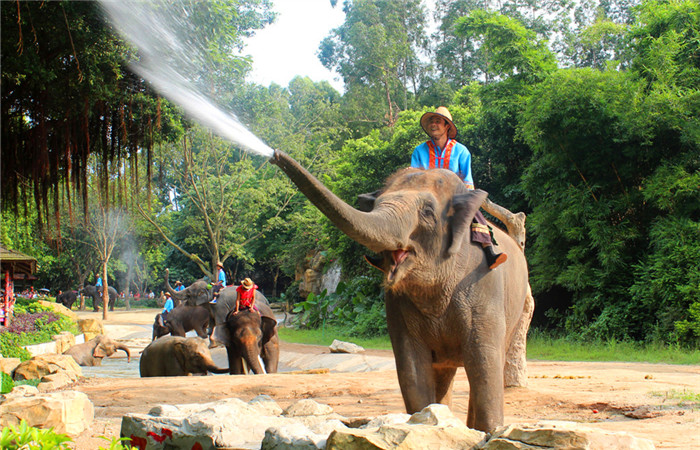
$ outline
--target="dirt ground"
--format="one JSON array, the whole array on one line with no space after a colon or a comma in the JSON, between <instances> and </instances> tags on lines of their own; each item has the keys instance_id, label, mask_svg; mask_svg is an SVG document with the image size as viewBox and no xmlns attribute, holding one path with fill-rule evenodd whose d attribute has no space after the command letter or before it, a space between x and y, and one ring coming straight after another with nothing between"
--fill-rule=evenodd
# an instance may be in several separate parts
<instances>
[{"instance_id":1,"label":"dirt ground","mask_svg":"<svg viewBox=\"0 0 700 450\"><path fill-rule=\"evenodd\" d=\"M700 404L684 402L679 398L682 393L700 394L700 366L683 366L650 364L531 361L529 365L528 387L506 389L505 423L532 423L542 420L558 420L578 422L603 430L628 432L636 436L651 439L657 448L672 449L700 448ZM68 388L86 393L95 406L95 421L89 430L74 438L75 449L87 450L110 446L99 436L119 437L121 418L128 413L146 413L156 404L203 403L234 397L247 401L260 394L268 394L283 408L300 399L309 398L329 405L338 413L347 417L369 417L383 414L404 412L395 370L374 372L309 374L280 373L267 375L154 378L85 378ZM137 312L118 311L111 313L105 324L107 334L116 339L130 339L136 326L143 328L152 324L155 310ZM464 371L458 371L454 386L452 411L459 417L466 418L469 387ZM314 353L322 357L330 352L324 347L282 343L281 352ZM390 351L367 351L372 355L393 357ZM145 345L143 339L133 339L134 348ZM137 350L131 362L138 371ZM85 312L81 316L98 314Z\"/></svg>"}]
</instances>

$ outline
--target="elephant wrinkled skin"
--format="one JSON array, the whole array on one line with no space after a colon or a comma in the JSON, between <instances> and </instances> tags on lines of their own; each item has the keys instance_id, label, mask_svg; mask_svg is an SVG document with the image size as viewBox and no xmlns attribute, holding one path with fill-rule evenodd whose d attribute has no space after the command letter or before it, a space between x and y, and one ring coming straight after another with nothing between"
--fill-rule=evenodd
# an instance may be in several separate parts
<instances>
[{"instance_id":1,"label":"elephant wrinkled skin","mask_svg":"<svg viewBox=\"0 0 700 450\"><path fill-rule=\"evenodd\" d=\"M198 337L164 336L153 341L143 350L139 363L140 377L178 376L205 375L209 372L222 374L228 372L229 368L220 368L214 363L206 340Z\"/></svg>"},{"instance_id":2,"label":"elephant wrinkled skin","mask_svg":"<svg viewBox=\"0 0 700 450\"><path fill-rule=\"evenodd\" d=\"M524 255L515 241L499 228L493 228L498 251L508 253L508 261L494 270L488 270L482 247L469 241L470 222L487 195L484 191L469 191L455 173L442 169L423 170L410 168L399 171L389 178L378 196L367 194L359 197L361 210L355 209L336 196L288 155L276 150L270 161L281 168L307 198L344 233L379 256L374 263L384 274L386 317L396 363L398 379L407 412L413 413L432 403L451 404L453 378L458 368L465 367L470 386L467 423L468 427L490 432L504 423L504 368L514 332L523 313L528 288L528 270Z\"/></svg>"},{"instance_id":3,"label":"elephant wrinkled skin","mask_svg":"<svg viewBox=\"0 0 700 450\"><path fill-rule=\"evenodd\" d=\"M227 350L230 374L246 374L242 361L256 374L277 372L279 357L279 340L276 320L272 311L268 305L260 304L258 308L260 313L248 309L239 311L237 314L229 313L224 327L218 326L213 337L216 341L223 343ZM260 363L260 358L262 358L264 370Z\"/></svg>"},{"instance_id":4,"label":"elephant wrinkled skin","mask_svg":"<svg viewBox=\"0 0 700 450\"><path fill-rule=\"evenodd\" d=\"M130 362L130 352L127 346L119 343L104 335L99 335L85 343L75 345L66 350L63 354L69 355L73 357L80 366L97 366L101 365L102 359L110 356L118 350L124 351L127 355L127 361Z\"/></svg>"}]
</instances>

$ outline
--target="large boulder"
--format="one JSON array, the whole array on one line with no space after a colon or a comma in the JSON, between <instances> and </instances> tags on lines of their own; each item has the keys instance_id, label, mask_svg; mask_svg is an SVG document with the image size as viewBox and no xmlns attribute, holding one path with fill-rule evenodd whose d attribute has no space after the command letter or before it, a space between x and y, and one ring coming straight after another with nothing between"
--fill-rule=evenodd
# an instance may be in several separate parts
<instances>
[{"instance_id":1,"label":"large boulder","mask_svg":"<svg viewBox=\"0 0 700 450\"><path fill-rule=\"evenodd\" d=\"M76 339L74 335L69 332L65 331L51 337L55 344L55 353L60 354L64 353L67 349L75 345Z\"/></svg>"},{"instance_id":2,"label":"large boulder","mask_svg":"<svg viewBox=\"0 0 700 450\"><path fill-rule=\"evenodd\" d=\"M71 379L76 380L82 375L82 369L70 355L46 354L34 356L31 360L22 362L14 371L13 379L18 380L41 379L45 376L59 372L65 372Z\"/></svg>"},{"instance_id":3,"label":"large boulder","mask_svg":"<svg viewBox=\"0 0 700 450\"><path fill-rule=\"evenodd\" d=\"M642 438L637 438L626 432L613 432L595 429L577 423L560 421L542 421L534 424L513 424L502 427L496 430L483 450L493 450L527 448L565 448L586 450L607 449L646 450L653 450L655 447L652 441Z\"/></svg>"},{"instance_id":4,"label":"large boulder","mask_svg":"<svg viewBox=\"0 0 700 450\"><path fill-rule=\"evenodd\" d=\"M21 362L21 358L6 358L0 357L0 371L12 376L15 369L19 366Z\"/></svg>"},{"instance_id":5,"label":"large boulder","mask_svg":"<svg viewBox=\"0 0 700 450\"><path fill-rule=\"evenodd\" d=\"M103 323L101 319L93 318L84 318L78 320L77 323L79 329L85 336L85 342L89 341L98 335L105 335Z\"/></svg>"},{"instance_id":6,"label":"large boulder","mask_svg":"<svg viewBox=\"0 0 700 450\"><path fill-rule=\"evenodd\" d=\"M50 393L41 393L35 388L27 386L19 386L10 393L5 395L0 407L0 427L12 426L17 427L21 420L25 420L29 426L45 429L53 428L56 433L65 434L75 436L88 429L94 419L94 408L85 393L74 391L66 391Z\"/></svg>"},{"instance_id":7,"label":"large boulder","mask_svg":"<svg viewBox=\"0 0 700 450\"><path fill-rule=\"evenodd\" d=\"M78 317L76 313L59 303L50 302L42 300L37 301L43 306L53 309L56 312L64 315L68 317L74 321L78 321Z\"/></svg>"},{"instance_id":8,"label":"large boulder","mask_svg":"<svg viewBox=\"0 0 700 450\"><path fill-rule=\"evenodd\" d=\"M414 414L406 422L400 423L387 422L376 428L369 426L354 429L336 430L331 433L327 440L326 449L355 449L359 450L378 449L389 449L420 450L433 448L458 449L470 450L480 448L485 444L487 435L482 432L468 428L461 420L455 417L445 405L433 404Z\"/></svg>"}]
</instances>

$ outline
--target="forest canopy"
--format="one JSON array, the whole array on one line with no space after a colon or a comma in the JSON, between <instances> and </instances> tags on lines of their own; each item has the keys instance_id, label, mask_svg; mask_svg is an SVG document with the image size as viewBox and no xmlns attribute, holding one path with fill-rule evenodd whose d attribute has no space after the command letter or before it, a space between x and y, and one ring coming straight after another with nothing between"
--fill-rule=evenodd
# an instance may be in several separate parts
<instances>
[{"instance_id":1,"label":"forest canopy","mask_svg":"<svg viewBox=\"0 0 700 450\"><path fill-rule=\"evenodd\" d=\"M343 94L325 83L298 76L286 86L263 86L244 81L250 66L241 39L275 20L268 1L180 2L184 8L203 8L220 27L204 27L217 44L215 61L224 56L226 70L210 72L218 101L235 112L252 132L296 158L339 196L353 205L358 194L377 190L389 174L409 164L412 149L427 138L417 123L422 114L442 105L449 108L459 131L457 139L470 149L476 185L502 206L527 213L527 255L536 307L534 327L587 340L613 339L696 345L700 342L700 105L700 6L693 0L593 0L584 2L436 1L433 11L417 0L348 0L341 3L347 20L319 44L319 60L343 77ZM362 260L363 249L333 228L264 158L246 153L185 118L179 108L153 92L125 63L135 51L113 34L93 2L52 2L2 2L2 244L40 259L40 281L54 288L72 288L93 278L101 262L119 290L161 289L165 267L186 283L211 274L220 259L234 280L249 275L273 298L285 292L296 301L297 273L311 254L341 264L344 281L362 287L369 309L381 302L380 279ZM90 245L90 216L114 209L128 219L128 236L119 240L109 261L98 261Z\"/></svg>"}]
</instances>

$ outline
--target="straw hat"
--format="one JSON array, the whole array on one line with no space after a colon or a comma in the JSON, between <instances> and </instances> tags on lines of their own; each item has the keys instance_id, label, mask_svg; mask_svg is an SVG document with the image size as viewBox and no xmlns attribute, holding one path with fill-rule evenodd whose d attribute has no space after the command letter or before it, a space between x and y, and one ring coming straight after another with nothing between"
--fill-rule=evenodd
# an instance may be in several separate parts
<instances>
[{"instance_id":1,"label":"straw hat","mask_svg":"<svg viewBox=\"0 0 700 450\"><path fill-rule=\"evenodd\" d=\"M167 297L171 297L171 294L169 292L165 292L164 296L165 295Z\"/></svg>"},{"instance_id":2,"label":"straw hat","mask_svg":"<svg viewBox=\"0 0 700 450\"><path fill-rule=\"evenodd\" d=\"M431 118L437 116L446 120L448 124L448 129L447 134L448 138L454 139L457 134L457 129L452 121L452 117L448 109L443 106L439 106L435 112L428 112L423 115L420 120L421 126L425 132L429 135L428 128L429 122Z\"/></svg>"},{"instance_id":3,"label":"straw hat","mask_svg":"<svg viewBox=\"0 0 700 450\"><path fill-rule=\"evenodd\" d=\"M224 266L222 262L220 261L218 262L217 263L217 267L219 267L223 268Z\"/></svg>"},{"instance_id":4,"label":"straw hat","mask_svg":"<svg viewBox=\"0 0 700 450\"><path fill-rule=\"evenodd\" d=\"M251 289L252 288L254 284L252 280L249 278L245 278L245 279L241 281L241 285L247 290Z\"/></svg>"},{"instance_id":5,"label":"straw hat","mask_svg":"<svg viewBox=\"0 0 700 450\"><path fill-rule=\"evenodd\" d=\"M181 285L182 283L182 282L178 280L178 281L175 282L176 285Z\"/></svg>"}]
</instances>

